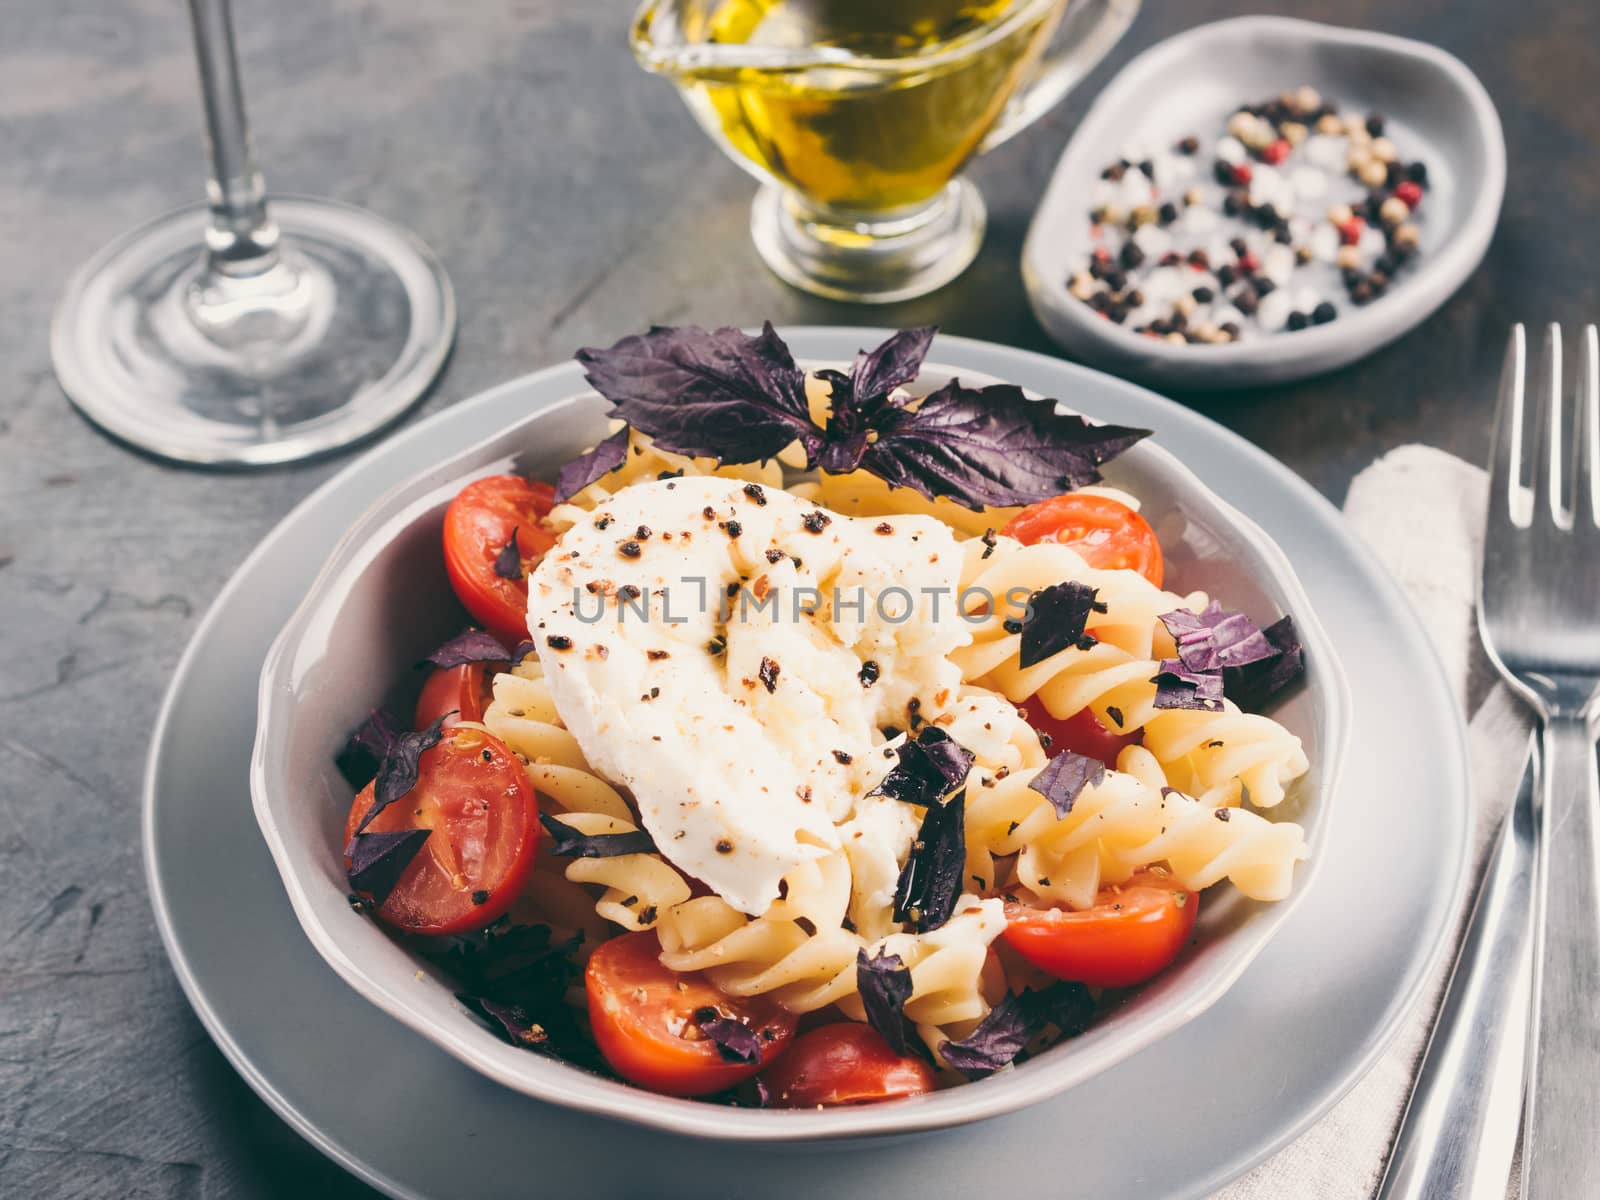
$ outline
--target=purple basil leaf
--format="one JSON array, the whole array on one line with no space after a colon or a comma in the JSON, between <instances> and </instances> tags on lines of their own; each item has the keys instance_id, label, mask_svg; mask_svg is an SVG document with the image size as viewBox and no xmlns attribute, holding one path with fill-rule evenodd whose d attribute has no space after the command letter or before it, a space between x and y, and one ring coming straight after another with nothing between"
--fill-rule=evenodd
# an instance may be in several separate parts
<instances>
[{"instance_id":1,"label":"purple basil leaf","mask_svg":"<svg viewBox=\"0 0 1600 1200\"><path fill-rule=\"evenodd\" d=\"M883 405L895 388L910 384L916 379L937 330L935 325L896 332L872 351L858 353L850 372L851 398L854 405L869 416Z\"/></svg>"},{"instance_id":2,"label":"purple basil leaf","mask_svg":"<svg viewBox=\"0 0 1600 1200\"><path fill-rule=\"evenodd\" d=\"M541 823L552 839L551 855L564 858L604 858L630 854L656 852L656 847L648 832L640 829L631 832L591 835L582 833L570 825L542 812L540 818Z\"/></svg>"},{"instance_id":3,"label":"purple basil leaf","mask_svg":"<svg viewBox=\"0 0 1600 1200\"><path fill-rule=\"evenodd\" d=\"M908 1053L908 1023L904 1013L904 1005L911 995L913 984L910 970L899 956L880 951L870 959L864 946L857 953L857 986L868 1024L883 1037L896 1054L904 1056Z\"/></svg>"},{"instance_id":4,"label":"purple basil leaf","mask_svg":"<svg viewBox=\"0 0 1600 1200\"><path fill-rule=\"evenodd\" d=\"M908 922L917 933L939 929L949 920L961 891L965 860L964 809L965 792L957 792L949 800L929 805L909 856L898 878L894 901L893 917L897 921Z\"/></svg>"},{"instance_id":5,"label":"purple basil leaf","mask_svg":"<svg viewBox=\"0 0 1600 1200\"><path fill-rule=\"evenodd\" d=\"M1034 592L1030 597L1021 630L1019 666L1027 668L1069 648L1089 649L1096 640L1085 632L1085 625L1092 612L1107 612L1107 605L1096 600L1097 590L1071 579Z\"/></svg>"},{"instance_id":6,"label":"purple basil leaf","mask_svg":"<svg viewBox=\"0 0 1600 1200\"><path fill-rule=\"evenodd\" d=\"M939 1049L948 1064L971 1080L983 1078L1010 1064L1040 1030L1039 1017L1026 992L1020 995L1008 993L966 1038L956 1041L947 1041Z\"/></svg>"},{"instance_id":7,"label":"purple basil leaf","mask_svg":"<svg viewBox=\"0 0 1600 1200\"><path fill-rule=\"evenodd\" d=\"M374 784L374 801L358 826L357 833L363 832L379 813L409 792L417 782L421 754L438 744L441 739L444 720L455 713L453 709L451 713L441 714L426 730L405 732L396 737L377 774Z\"/></svg>"},{"instance_id":8,"label":"purple basil leaf","mask_svg":"<svg viewBox=\"0 0 1600 1200\"><path fill-rule=\"evenodd\" d=\"M915 740L907 739L897 750L898 762L869 794L881 794L906 803L925 807L934 803L964 782L975 757L956 743L940 728L930 725L923 728Z\"/></svg>"},{"instance_id":9,"label":"purple basil leaf","mask_svg":"<svg viewBox=\"0 0 1600 1200\"><path fill-rule=\"evenodd\" d=\"M1068 750L1063 750L1054 756L1029 784L1030 788L1050 801L1059 819L1069 815L1077 798L1086 787L1097 785L1104 778L1106 767L1103 761Z\"/></svg>"},{"instance_id":10,"label":"purple basil leaf","mask_svg":"<svg viewBox=\"0 0 1600 1200\"><path fill-rule=\"evenodd\" d=\"M1092 997L1082 983L1056 983L1040 992L1025 989L1021 994L1008 994L966 1039L944 1043L940 1052L950 1065L971 1080L985 1077L1012 1063L1034 1037L1052 1024L1066 1037L1078 1036L1086 1027L1093 1011Z\"/></svg>"},{"instance_id":11,"label":"purple basil leaf","mask_svg":"<svg viewBox=\"0 0 1600 1200\"><path fill-rule=\"evenodd\" d=\"M1099 467L1151 432L1111 425L1094 425L1078 416L1058 413L1052 400L1029 401L1019 387L1001 384L972 390L955 380L926 397L916 408L887 406L879 411L873 425L877 439L865 449L860 466L895 486L907 486L929 498L945 497L976 510L986 506L1012 506L1037 502L1100 480Z\"/></svg>"},{"instance_id":12,"label":"purple basil leaf","mask_svg":"<svg viewBox=\"0 0 1600 1200\"><path fill-rule=\"evenodd\" d=\"M617 470L625 464L630 442L630 430L624 427L602 441L592 449L563 466L558 475L554 497L556 503L563 503L605 475Z\"/></svg>"},{"instance_id":13,"label":"purple basil leaf","mask_svg":"<svg viewBox=\"0 0 1600 1200\"><path fill-rule=\"evenodd\" d=\"M372 781L397 738L404 732L404 725L386 710L373 710L336 756L336 763L347 781L358 791Z\"/></svg>"},{"instance_id":14,"label":"purple basil leaf","mask_svg":"<svg viewBox=\"0 0 1600 1200\"><path fill-rule=\"evenodd\" d=\"M500 641L492 635L481 630L467 630L430 653L423 661L440 669L450 669L464 665L487 662L508 662L512 656Z\"/></svg>"},{"instance_id":15,"label":"purple basil leaf","mask_svg":"<svg viewBox=\"0 0 1600 1200\"><path fill-rule=\"evenodd\" d=\"M1228 697L1243 710L1249 712L1262 712L1282 697L1283 692L1301 678L1304 671L1304 652L1291 616L1286 616L1262 631L1264 639L1278 652L1275 656L1238 667L1228 667L1223 670L1224 689Z\"/></svg>"},{"instance_id":16,"label":"purple basil leaf","mask_svg":"<svg viewBox=\"0 0 1600 1200\"><path fill-rule=\"evenodd\" d=\"M1162 615L1160 619L1176 643L1178 657L1190 671L1214 671L1229 667L1239 667L1278 656L1279 652L1265 637L1255 622L1242 613L1227 613L1213 600L1200 615L1181 609Z\"/></svg>"},{"instance_id":17,"label":"purple basil leaf","mask_svg":"<svg viewBox=\"0 0 1600 1200\"><path fill-rule=\"evenodd\" d=\"M516 645L511 652L509 662L511 669L519 666L529 655L534 653L536 649L535 643L530 640L523 640Z\"/></svg>"},{"instance_id":18,"label":"purple basil leaf","mask_svg":"<svg viewBox=\"0 0 1600 1200\"><path fill-rule=\"evenodd\" d=\"M714 1008L702 1010L696 1014L696 1026L716 1047L725 1062L741 1064L757 1063L761 1057L761 1040L757 1031L744 1023L721 1015Z\"/></svg>"},{"instance_id":19,"label":"purple basil leaf","mask_svg":"<svg viewBox=\"0 0 1600 1200\"><path fill-rule=\"evenodd\" d=\"M536 1020L526 1003L518 1001L504 1001L458 992L457 999L470 1009L491 1022L511 1044L524 1048L549 1051L550 1034L543 1024Z\"/></svg>"},{"instance_id":20,"label":"purple basil leaf","mask_svg":"<svg viewBox=\"0 0 1600 1200\"><path fill-rule=\"evenodd\" d=\"M1150 680L1157 685L1153 706L1158 709L1189 709L1221 712L1223 708L1223 679L1219 672L1192 672L1178 659L1161 660L1159 672Z\"/></svg>"},{"instance_id":21,"label":"purple basil leaf","mask_svg":"<svg viewBox=\"0 0 1600 1200\"><path fill-rule=\"evenodd\" d=\"M798 439L812 462L823 441L823 432L811 420L805 392L805 376L769 322L755 338L731 327L708 332L697 327L653 327L648 333L624 338L608 349L583 349L576 354L590 384L615 405L615 415L651 438L660 449L737 464L768 460Z\"/></svg>"},{"instance_id":22,"label":"purple basil leaf","mask_svg":"<svg viewBox=\"0 0 1600 1200\"><path fill-rule=\"evenodd\" d=\"M509 580L521 580L523 576L521 555L516 536L518 531L515 526L510 536L495 558L493 569L496 576Z\"/></svg>"},{"instance_id":23,"label":"purple basil leaf","mask_svg":"<svg viewBox=\"0 0 1600 1200\"><path fill-rule=\"evenodd\" d=\"M430 836L431 829L410 829L390 832L356 833L344 851L350 860L348 878L352 890L369 897L375 906L381 906L391 893L405 870Z\"/></svg>"}]
</instances>

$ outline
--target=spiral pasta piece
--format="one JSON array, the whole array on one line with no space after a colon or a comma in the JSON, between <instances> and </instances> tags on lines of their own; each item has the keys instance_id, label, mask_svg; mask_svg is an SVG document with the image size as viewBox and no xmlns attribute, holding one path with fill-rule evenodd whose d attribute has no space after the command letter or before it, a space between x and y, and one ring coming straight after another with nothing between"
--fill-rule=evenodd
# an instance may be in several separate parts
<instances>
[{"instance_id":1,"label":"spiral pasta piece","mask_svg":"<svg viewBox=\"0 0 1600 1200\"><path fill-rule=\"evenodd\" d=\"M590 770L575 739L562 725L536 661L529 658L513 672L498 674L493 680L493 698L484 715L483 726L524 759L529 780L541 798L541 809L553 806L562 821L585 834L630 833L639 829L625 800L617 790ZM632 854L603 858L566 859L562 874L570 883L599 885L604 891L593 907L600 916L628 930L652 928L665 910L688 899L691 891L680 873L656 854Z\"/></svg>"},{"instance_id":2,"label":"spiral pasta piece","mask_svg":"<svg viewBox=\"0 0 1600 1200\"><path fill-rule=\"evenodd\" d=\"M1088 649L1070 648L1025 668L1020 665L1021 634L1006 629L1003 611L991 611L974 629L973 643L952 653L968 681L994 689L1016 703L1035 697L1051 715L1064 720L1089 707L1106 727L1121 733L1143 730L1143 743L1154 755L1172 784L1210 804L1238 804L1245 794L1257 808L1271 808L1284 800L1287 785L1309 768L1300 740L1271 718L1242 712L1228 700L1222 712L1155 708L1158 660L1175 654L1173 641L1158 617L1181 607L1198 612L1207 602L1203 592L1181 597L1155 587L1135 571L1091 569L1068 547L1046 544L1025 547L1003 537L993 547L967 542L963 587L1002 598L1071 579L1095 588L1107 611L1090 615L1085 628L1097 641Z\"/></svg>"},{"instance_id":3,"label":"spiral pasta piece","mask_svg":"<svg viewBox=\"0 0 1600 1200\"><path fill-rule=\"evenodd\" d=\"M1013 881L1035 899L1076 909L1090 907L1100 887L1124 881L1145 866L1164 861L1184 887L1199 891L1227 877L1245 895L1261 900L1279 900L1289 892L1294 864L1307 856L1303 830L1291 822L1271 822L1251 810L1207 803L1164 784L1160 762L1142 747L1127 747L1118 761L1123 770L1108 771L1099 783L1082 789L1066 816L1058 816L1051 803L1030 787L1036 769L1016 771L968 790L967 869L971 876L994 881L1000 860L1015 854Z\"/></svg>"}]
</instances>

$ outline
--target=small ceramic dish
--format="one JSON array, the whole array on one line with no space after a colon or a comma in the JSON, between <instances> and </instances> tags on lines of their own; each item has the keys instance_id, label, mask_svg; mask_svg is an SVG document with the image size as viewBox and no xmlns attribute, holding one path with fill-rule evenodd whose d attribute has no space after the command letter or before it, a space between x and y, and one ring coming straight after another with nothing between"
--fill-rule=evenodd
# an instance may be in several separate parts
<instances>
[{"instance_id":1,"label":"small ceramic dish","mask_svg":"<svg viewBox=\"0 0 1600 1200\"><path fill-rule=\"evenodd\" d=\"M495 1082L550 1103L698 1137L747 1141L795 1141L909 1132L985 1119L1053 1095L1110 1067L1181 1027L1219 999L1288 917L1318 868L1351 713L1346 681L1333 649L1284 553L1251 521L1217 497L1155 438L1140 443L1107 468L1108 481L1137 493L1161 540L1172 586L1208 591L1261 618L1293 613L1306 650L1308 684L1273 714L1303 739L1312 767L1273 816L1302 823L1311 852L1288 899L1271 905L1249 901L1223 884L1206 895L1193 940L1171 968L1098 1017L1087 1033L989 1079L898 1102L815 1111L741 1110L655 1094L513 1047L489 1031L455 999L450 982L350 906L342 861L343 827L352 792L334 764L334 754L371 709L394 697L393 681L459 628L460 615L443 567L440 538L444 508L471 479L514 469L544 479L606 433L604 400L589 392L543 408L388 493L350 527L277 639L261 670L251 784L254 813L306 936L335 972L376 1006ZM929 364L913 390L941 387L956 372ZM960 372L968 386L997 381L972 371Z\"/></svg>"},{"instance_id":2,"label":"small ceramic dish","mask_svg":"<svg viewBox=\"0 0 1600 1200\"><path fill-rule=\"evenodd\" d=\"M1201 26L1162 42L1131 60L1094 103L1058 163L1025 242L1021 269L1032 306L1042 325L1071 355L1120 375L1164 387L1192 389L1273 385L1331 370L1371 353L1405 333L1437 308L1466 280L1485 254L1497 221L1505 186L1506 154L1499 117L1483 85L1462 62L1436 47L1394 36L1277 17L1242 17ZM1068 291L1071 272L1088 255L1090 192L1102 169L1130 143L1169 146L1188 134L1215 134L1240 104L1294 90L1306 83L1346 111L1383 113L1395 144L1425 161L1429 171L1420 255L1399 274L1385 296L1359 309L1337 296L1338 319L1297 332L1262 334L1224 345L1170 344L1107 321Z\"/></svg>"}]
</instances>

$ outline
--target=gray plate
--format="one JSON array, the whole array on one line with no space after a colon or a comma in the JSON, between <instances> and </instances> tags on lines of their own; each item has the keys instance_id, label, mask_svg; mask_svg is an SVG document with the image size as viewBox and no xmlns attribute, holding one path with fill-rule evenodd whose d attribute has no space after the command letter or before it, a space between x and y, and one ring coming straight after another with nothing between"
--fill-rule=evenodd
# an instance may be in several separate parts
<instances>
[{"instance_id":1,"label":"gray plate","mask_svg":"<svg viewBox=\"0 0 1600 1200\"><path fill-rule=\"evenodd\" d=\"M312 494L256 549L220 595L181 661L158 722L145 785L145 854L156 915L179 978L204 1025L253 1088L307 1139L368 1182L396 1196L651 1195L655 1196L976 1195L991 1186L1059 1196L1066 1162L1075 1195L1121 1194L1132 1180L1150 1198L1201 1196L1256 1163L1326 1111L1373 1063L1418 992L1464 881L1467 849L1466 744L1458 713L1426 636L1399 593L1326 502L1274 460L1200 417L1130 385L1042 356L955 338L939 339L937 358L1061 398L1092 416L1148 426L1226 500L1257 519L1288 553L1336 642L1355 696L1352 747L1315 884L1281 933L1217 1006L1147 1051L1062 1097L1002 1119L936 1134L808 1149L718 1145L638 1129L544 1105L491 1083L373 1008L327 969L300 932L251 815L246 772L255 717L254 684L267 647L344 529L385 490L530 411L583 387L572 363L511 382L396 435ZM879 331L810 329L784 332L797 356L845 359L884 336Z\"/></svg>"}]
</instances>

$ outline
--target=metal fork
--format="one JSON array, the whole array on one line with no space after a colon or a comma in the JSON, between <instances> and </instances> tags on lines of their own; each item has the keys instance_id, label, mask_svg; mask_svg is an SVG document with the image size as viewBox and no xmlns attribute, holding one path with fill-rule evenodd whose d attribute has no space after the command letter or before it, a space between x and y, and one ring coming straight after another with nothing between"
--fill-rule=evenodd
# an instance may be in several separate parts
<instances>
[{"instance_id":1,"label":"metal fork","mask_svg":"<svg viewBox=\"0 0 1600 1200\"><path fill-rule=\"evenodd\" d=\"M1530 383L1524 329L1514 326L1502 374L1478 611L1480 632L1490 657L1512 688L1532 706L1542 722L1542 772L1537 829L1534 967L1525 1076L1522 1197L1526 1200L1572 1200L1600 1189L1600 1138L1594 1125L1600 1104L1600 784L1597 774L1593 720L1600 701L1600 338L1592 324L1583 331L1572 415L1563 402L1562 335L1552 323ZM1535 431L1529 456L1525 416L1531 398ZM1523 479L1531 456L1531 484Z\"/></svg>"}]
</instances>

